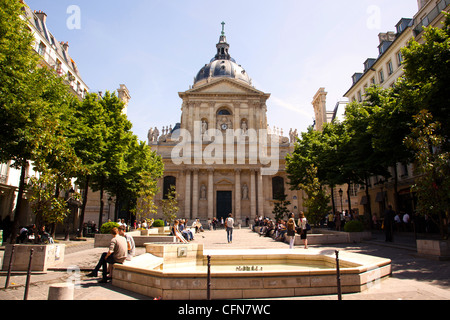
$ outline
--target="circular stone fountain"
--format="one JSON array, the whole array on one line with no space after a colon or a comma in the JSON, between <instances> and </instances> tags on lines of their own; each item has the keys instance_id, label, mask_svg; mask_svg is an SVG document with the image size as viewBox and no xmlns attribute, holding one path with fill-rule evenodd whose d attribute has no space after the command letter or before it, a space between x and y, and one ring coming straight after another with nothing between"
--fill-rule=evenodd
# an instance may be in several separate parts
<instances>
[{"instance_id":1,"label":"circular stone fountain","mask_svg":"<svg viewBox=\"0 0 450 320\"><path fill-rule=\"evenodd\" d=\"M203 250L203 244L146 244L146 253L122 265L114 265L112 285L151 297L160 297L166 300L207 300L207 256L211 256L211 299L245 299L324 295L337 293L337 284L335 252L323 252L313 249L279 250ZM347 252L339 252L342 293L356 293L378 284L381 279L391 274L391 260L382 258Z\"/></svg>"}]
</instances>

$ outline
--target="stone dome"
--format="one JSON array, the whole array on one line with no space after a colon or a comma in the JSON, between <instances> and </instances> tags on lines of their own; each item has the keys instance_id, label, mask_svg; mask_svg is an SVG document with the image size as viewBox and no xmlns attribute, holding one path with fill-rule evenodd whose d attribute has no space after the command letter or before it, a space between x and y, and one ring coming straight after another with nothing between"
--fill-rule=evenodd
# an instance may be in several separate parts
<instances>
[{"instance_id":1,"label":"stone dome","mask_svg":"<svg viewBox=\"0 0 450 320\"><path fill-rule=\"evenodd\" d=\"M226 77L243 81L247 84L251 86L251 80L245 69L241 66L237 64L235 60L230 56L229 51L229 45L227 42L225 34L222 28L222 34L217 45L217 53L215 57L199 71L194 81L194 86L205 81L209 79L214 78Z\"/></svg>"},{"instance_id":2,"label":"stone dome","mask_svg":"<svg viewBox=\"0 0 450 320\"><path fill-rule=\"evenodd\" d=\"M245 82L250 85L251 84L251 80L246 71L242 67L232 60L214 60L209 64L205 65L199 72L196 77L194 84L196 84L204 80L211 78L223 77L227 77L240 80Z\"/></svg>"}]
</instances>

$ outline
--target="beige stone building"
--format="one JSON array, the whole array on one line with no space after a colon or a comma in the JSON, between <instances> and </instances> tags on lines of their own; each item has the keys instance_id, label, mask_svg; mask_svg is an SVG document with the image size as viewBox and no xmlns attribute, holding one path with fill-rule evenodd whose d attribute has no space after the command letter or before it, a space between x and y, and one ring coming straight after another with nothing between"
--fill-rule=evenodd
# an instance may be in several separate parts
<instances>
[{"instance_id":1,"label":"beige stone building","mask_svg":"<svg viewBox=\"0 0 450 320\"><path fill-rule=\"evenodd\" d=\"M450 12L450 0L418 0L418 11L412 19L403 18L397 23L395 32L379 33L379 56L375 58L369 58L364 63L364 71L360 73L355 73L352 77L353 82L351 87L344 95L348 100L362 102L365 98L365 90L372 85L378 85L384 88L388 88L394 86L397 80L404 74L402 66L403 60L401 49L406 46L413 37L419 42L423 42L423 28L428 26L441 27L444 19L443 11ZM382 219L388 202L394 204L394 169L390 167L391 178L386 179L380 176L374 176L370 178L369 198L365 195L365 191L361 189L358 195L360 199L358 206L360 212L365 212L370 201L372 214ZM399 210L411 213L415 210L414 194L410 193L411 187L414 182L414 169L412 164L397 163L399 199Z\"/></svg>"},{"instance_id":2,"label":"beige stone building","mask_svg":"<svg viewBox=\"0 0 450 320\"><path fill-rule=\"evenodd\" d=\"M302 210L302 191L290 191L285 170L285 156L292 151L296 132L291 129L288 137L279 129L268 130L267 105L270 95L254 88L247 71L230 56L226 37L223 31L217 46L217 55L198 72L193 85L188 91L178 93L182 103L181 122L174 127L165 127L161 132L156 128L149 130L149 144L163 159L165 166L164 178L159 182L160 193L155 197L158 207L166 196L170 186L175 184L180 208L178 218L207 220L216 217L220 219L231 213L240 224L247 218L253 219L257 216L271 216L277 196L285 193L291 204L289 210L297 214ZM157 217L162 217L160 208Z\"/></svg>"},{"instance_id":3,"label":"beige stone building","mask_svg":"<svg viewBox=\"0 0 450 320\"><path fill-rule=\"evenodd\" d=\"M417 0L418 11L413 18L401 18L395 27L396 32L392 31L379 34L379 43L378 50L380 55L376 58L368 58L364 63L363 72L354 73L352 77L352 86L344 95L345 99L351 102L355 101L362 102L365 98L365 90L372 85L378 85L384 88L392 87L404 73L402 68L403 58L400 50L414 37L418 42L423 42L423 28L428 26L441 27L444 19L443 11L450 12L450 0ZM356 209L361 215L365 212L370 201L372 213L381 219L388 203L393 203L394 199L393 175L395 171L390 167L392 177L386 180L378 175L370 178L369 198L366 197L364 189L357 185L353 185L350 189L352 209ZM324 124L333 120L342 120L347 101L337 102L334 111L326 111L326 99L327 93L324 88L320 88L314 97L312 104L315 112L315 129L321 131ZM414 195L409 192L414 181L413 165L398 163L397 167L399 186L400 210L411 213L414 209ZM345 195L347 188L342 186L335 188L336 209L348 210L348 201ZM338 191L341 187L344 192L343 204L341 205Z\"/></svg>"}]
</instances>

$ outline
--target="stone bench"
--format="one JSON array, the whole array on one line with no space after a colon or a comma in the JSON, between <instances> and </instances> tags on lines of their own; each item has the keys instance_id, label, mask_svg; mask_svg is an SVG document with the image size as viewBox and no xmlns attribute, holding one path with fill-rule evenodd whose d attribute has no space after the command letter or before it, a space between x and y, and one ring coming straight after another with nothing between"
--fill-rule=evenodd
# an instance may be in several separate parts
<instances>
[{"instance_id":1,"label":"stone bench","mask_svg":"<svg viewBox=\"0 0 450 320\"><path fill-rule=\"evenodd\" d=\"M168 235L157 235L159 234L144 236L136 236L132 234L136 247L145 247L144 243L172 243L176 242L176 237ZM109 234L96 234L95 237L94 248L106 247L105 248L109 247L111 240L113 236Z\"/></svg>"}]
</instances>

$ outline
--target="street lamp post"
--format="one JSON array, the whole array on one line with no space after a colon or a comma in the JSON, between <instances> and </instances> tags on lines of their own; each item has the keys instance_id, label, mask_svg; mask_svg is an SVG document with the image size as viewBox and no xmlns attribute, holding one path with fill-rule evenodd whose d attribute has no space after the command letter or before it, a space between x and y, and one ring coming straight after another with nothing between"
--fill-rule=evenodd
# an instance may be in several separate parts
<instances>
[{"instance_id":1,"label":"street lamp post","mask_svg":"<svg viewBox=\"0 0 450 320\"><path fill-rule=\"evenodd\" d=\"M340 188L339 193L341 205L341 212L343 212L343 190L341 189Z\"/></svg>"},{"instance_id":2,"label":"street lamp post","mask_svg":"<svg viewBox=\"0 0 450 320\"><path fill-rule=\"evenodd\" d=\"M113 201L111 195L108 199L108 221L110 221L110 212L112 201Z\"/></svg>"}]
</instances>

